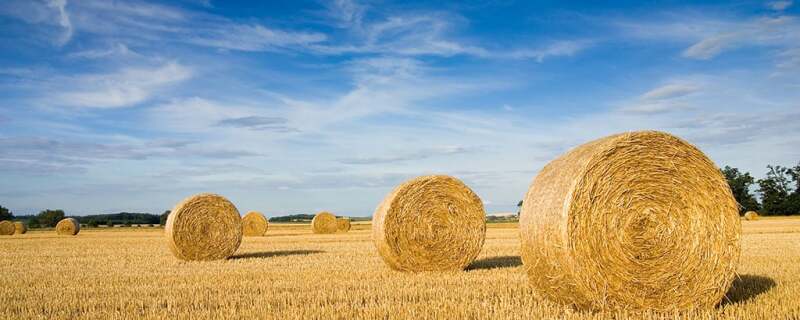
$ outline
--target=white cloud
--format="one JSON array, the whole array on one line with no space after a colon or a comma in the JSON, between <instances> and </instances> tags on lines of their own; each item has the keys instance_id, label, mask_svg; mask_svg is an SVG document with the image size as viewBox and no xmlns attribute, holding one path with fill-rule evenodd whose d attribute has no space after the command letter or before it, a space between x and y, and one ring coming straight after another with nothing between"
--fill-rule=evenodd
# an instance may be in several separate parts
<instances>
[{"instance_id":1,"label":"white cloud","mask_svg":"<svg viewBox=\"0 0 800 320\"><path fill-rule=\"evenodd\" d=\"M114 108L131 106L148 100L165 87L184 81L192 76L192 69L174 62L170 62L154 68L126 68L116 73L106 74L96 74L77 76L64 79L60 85L64 87L62 91L53 95L50 102L59 105L92 108Z\"/></svg>"},{"instance_id":2,"label":"white cloud","mask_svg":"<svg viewBox=\"0 0 800 320\"><path fill-rule=\"evenodd\" d=\"M265 27L261 25L228 24L204 30L187 37L186 41L194 44L224 49L246 51L269 51L284 48L292 48L303 47L326 40L326 35L314 32L291 32L278 30Z\"/></svg>"},{"instance_id":3,"label":"white cloud","mask_svg":"<svg viewBox=\"0 0 800 320\"><path fill-rule=\"evenodd\" d=\"M792 6L793 2L794 1L771 1L773 2L768 2L767 5L770 9L777 11L782 11Z\"/></svg>"},{"instance_id":4,"label":"white cloud","mask_svg":"<svg viewBox=\"0 0 800 320\"><path fill-rule=\"evenodd\" d=\"M520 59L533 59L539 62L543 62L543 60L550 57L567 56L572 56L584 50L590 46L591 41L567 40L562 41L557 41L546 46L540 49L521 49L515 50L506 55L509 57Z\"/></svg>"},{"instance_id":5,"label":"white cloud","mask_svg":"<svg viewBox=\"0 0 800 320\"><path fill-rule=\"evenodd\" d=\"M670 83L651 90L643 94L641 97L642 100L662 100L675 98L685 96L693 93L698 91L699 87L697 85L684 83Z\"/></svg>"}]
</instances>

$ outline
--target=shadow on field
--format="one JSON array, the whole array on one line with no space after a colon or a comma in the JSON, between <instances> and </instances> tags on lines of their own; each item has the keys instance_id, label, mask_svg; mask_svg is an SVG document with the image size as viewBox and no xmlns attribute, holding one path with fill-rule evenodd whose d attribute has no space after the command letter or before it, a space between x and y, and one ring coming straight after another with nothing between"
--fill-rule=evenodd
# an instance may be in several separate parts
<instances>
[{"instance_id":1,"label":"shadow on field","mask_svg":"<svg viewBox=\"0 0 800 320\"><path fill-rule=\"evenodd\" d=\"M302 255L307 255L321 253L325 251L315 250L286 250L282 251L258 252L252 252L248 253L236 254L228 259L235 260L242 259L265 258L279 257L283 256Z\"/></svg>"},{"instance_id":2,"label":"shadow on field","mask_svg":"<svg viewBox=\"0 0 800 320\"><path fill-rule=\"evenodd\" d=\"M775 281L768 277L753 275L739 275L734 281L731 287L720 305L722 306L730 304L742 303L754 298L759 295L768 291L776 285Z\"/></svg>"},{"instance_id":3,"label":"shadow on field","mask_svg":"<svg viewBox=\"0 0 800 320\"><path fill-rule=\"evenodd\" d=\"M467 270L489 269L502 268L507 268L516 267L522 265L521 257L517 256L497 256L495 257L487 258L475 261L467 267Z\"/></svg>"}]
</instances>

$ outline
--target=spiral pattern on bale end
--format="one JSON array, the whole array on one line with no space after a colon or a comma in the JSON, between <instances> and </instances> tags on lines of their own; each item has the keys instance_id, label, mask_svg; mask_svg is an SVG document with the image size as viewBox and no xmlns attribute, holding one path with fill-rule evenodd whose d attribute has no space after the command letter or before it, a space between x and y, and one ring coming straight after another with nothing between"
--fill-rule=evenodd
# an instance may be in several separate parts
<instances>
[{"instance_id":1,"label":"spiral pattern on bale end","mask_svg":"<svg viewBox=\"0 0 800 320\"><path fill-rule=\"evenodd\" d=\"M331 212L323 211L316 214L312 220L312 229L313 233L318 234L327 234L334 233L338 230L338 226L336 217Z\"/></svg>"},{"instance_id":2,"label":"spiral pattern on bale end","mask_svg":"<svg viewBox=\"0 0 800 320\"><path fill-rule=\"evenodd\" d=\"M205 193L186 198L174 207L167 219L165 231L169 246L174 256L182 260L197 261L225 259L233 255L240 245L242 237L242 219L236 207L228 200L220 195Z\"/></svg>"},{"instance_id":3,"label":"spiral pattern on bale end","mask_svg":"<svg viewBox=\"0 0 800 320\"><path fill-rule=\"evenodd\" d=\"M760 217L758 213L754 211L749 211L744 214L745 221L746 220L751 221L758 220Z\"/></svg>"},{"instance_id":4,"label":"spiral pattern on bale end","mask_svg":"<svg viewBox=\"0 0 800 320\"><path fill-rule=\"evenodd\" d=\"M719 303L733 282L740 255L741 226L736 202L725 179L713 162L694 146L674 136L662 132L645 131L614 135L581 145L547 164L535 178L523 201L520 222L523 262L532 286L547 298L583 309L606 310L647 310L662 311L712 307Z\"/></svg>"},{"instance_id":5,"label":"spiral pattern on bale end","mask_svg":"<svg viewBox=\"0 0 800 320\"><path fill-rule=\"evenodd\" d=\"M27 227L24 223L17 221L18 222L14 222L15 232L15 234L25 234L27 231Z\"/></svg>"},{"instance_id":6,"label":"spiral pattern on bale end","mask_svg":"<svg viewBox=\"0 0 800 320\"><path fill-rule=\"evenodd\" d=\"M0 221L0 235L13 235L15 232L15 227L13 222L12 221L2 220L4 221Z\"/></svg>"},{"instance_id":7,"label":"spiral pattern on bale end","mask_svg":"<svg viewBox=\"0 0 800 320\"><path fill-rule=\"evenodd\" d=\"M449 176L433 175L419 177L402 183L386 196L377 208L373 216L372 236L379 253L388 266L395 270L415 272L424 271L452 271L463 270L479 255L484 242L486 229L484 208L481 200L472 190L459 180Z\"/></svg>"},{"instance_id":8,"label":"spiral pattern on bale end","mask_svg":"<svg viewBox=\"0 0 800 320\"><path fill-rule=\"evenodd\" d=\"M268 229L268 221L262 213L255 211L249 211L242 219L242 231L244 236L264 236Z\"/></svg>"},{"instance_id":9,"label":"spiral pattern on bale end","mask_svg":"<svg viewBox=\"0 0 800 320\"><path fill-rule=\"evenodd\" d=\"M351 222L349 218L337 218L337 228L339 232L348 232L351 228Z\"/></svg>"},{"instance_id":10,"label":"spiral pattern on bale end","mask_svg":"<svg viewBox=\"0 0 800 320\"><path fill-rule=\"evenodd\" d=\"M65 218L58 222L55 229L58 235L77 235L80 231L80 225L78 221L73 218Z\"/></svg>"}]
</instances>

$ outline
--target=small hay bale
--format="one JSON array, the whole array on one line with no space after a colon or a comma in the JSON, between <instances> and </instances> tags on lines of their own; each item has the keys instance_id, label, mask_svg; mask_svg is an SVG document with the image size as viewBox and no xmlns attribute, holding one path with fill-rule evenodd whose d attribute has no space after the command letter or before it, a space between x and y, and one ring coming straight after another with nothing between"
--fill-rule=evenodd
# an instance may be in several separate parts
<instances>
[{"instance_id":1,"label":"small hay bale","mask_svg":"<svg viewBox=\"0 0 800 320\"><path fill-rule=\"evenodd\" d=\"M15 234L25 234L27 231L27 227L24 223L17 221L18 222L14 222L15 230Z\"/></svg>"},{"instance_id":2,"label":"small hay bale","mask_svg":"<svg viewBox=\"0 0 800 320\"><path fill-rule=\"evenodd\" d=\"M373 216L372 236L379 253L388 266L394 270L415 272L424 271L454 271L463 270L478 256L483 246L486 230L485 213L482 201L471 189L458 179L442 175L432 175L419 177L402 183L386 196L377 208Z\"/></svg>"},{"instance_id":3,"label":"small hay bale","mask_svg":"<svg viewBox=\"0 0 800 320\"><path fill-rule=\"evenodd\" d=\"M262 213L255 211L250 211L243 217L242 222L243 236L264 236L267 231L268 227L268 221Z\"/></svg>"},{"instance_id":4,"label":"small hay bale","mask_svg":"<svg viewBox=\"0 0 800 320\"><path fill-rule=\"evenodd\" d=\"M13 235L15 232L15 227L14 222L6 220L2 220L4 221L0 221L0 235Z\"/></svg>"},{"instance_id":5,"label":"small hay bale","mask_svg":"<svg viewBox=\"0 0 800 320\"><path fill-rule=\"evenodd\" d=\"M312 221L312 229L313 233L318 234L327 234L336 233L338 226L336 217L331 213L326 211L322 211L315 215Z\"/></svg>"},{"instance_id":6,"label":"small hay bale","mask_svg":"<svg viewBox=\"0 0 800 320\"><path fill-rule=\"evenodd\" d=\"M339 232L348 232L351 228L351 222L349 218L337 218L337 228Z\"/></svg>"},{"instance_id":7,"label":"small hay bale","mask_svg":"<svg viewBox=\"0 0 800 320\"><path fill-rule=\"evenodd\" d=\"M523 201L520 222L520 231L522 260L532 286L548 299L582 309L601 310L666 311L713 307L719 303L732 284L741 252L741 226L736 202L726 181L715 164L698 149L680 138L661 132L644 131L613 135L581 145L547 164L534 179Z\"/></svg>"},{"instance_id":8,"label":"small hay bale","mask_svg":"<svg viewBox=\"0 0 800 320\"><path fill-rule=\"evenodd\" d=\"M206 193L202 193L186 198L175 206L169 215L166 223L165 232L170 249L177 259L189 261L199 261L224 259L233 255L240 245L242 237L242 219L236 207L227 199L219 195Z\"/></svg>"},{"instance_id":9,"label":"small hay bale","mask_svg":"<svg viewBox=\"0 0 800 320\"><path fill-rule=\"evenodd\" d=\"M72 218L65 218L58 222L55 229L58 235L77 235L80 231L80 224L76 219Z\"/></svg>"},{"instance_id":10,"label":"small hay bale","mask_svg":"<svg viewBox=\"0 0 800 320\"><path fill-rule=\"evenodd\" d=\"M744 216L745 220L752 221L758 220L760 217L758 213L754 211L749 211L744 214Z\"/></svg>"}]
</instances>

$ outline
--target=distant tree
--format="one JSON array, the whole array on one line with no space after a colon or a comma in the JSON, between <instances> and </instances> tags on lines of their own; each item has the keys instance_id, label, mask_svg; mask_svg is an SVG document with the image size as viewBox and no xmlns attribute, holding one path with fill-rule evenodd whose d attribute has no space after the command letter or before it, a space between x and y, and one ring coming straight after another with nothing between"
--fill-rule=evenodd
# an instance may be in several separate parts
<instances>
[{"instance_id":1,"label":"distant tree","mask_svg":"<svg viewBox=\"0 0 800 320\"><path fill-rule=\"evenodd\" d=\"M519 217L521 210L521 208L523 204L523 200L520 200L517 205L518 209L517 216Z\"/></svg>"},{"instance_id":2,"label":"distant tree","mask_svg":"<svg viewBox=\"0 0 800 320\"><path fill-rule=\"evenodd\" d=\"M163 226L165 225L169 215L171 212L171 210L166 210L165 212L161 214L160 219L160 225Z\"/></svg>"},{"instance_id":3,"label":"distant tree","mask_svg":"<svg viewBox=\"0 0 800 320\"><path fill-rule=\"evenodd\" d=\"M787 198L786 210L792 215L800 214L800 162L798 162L798 165L788 171L794 183L794 190Z\"/></svg>"},{"instance_id":4,"label":"distant tree","mask_svg":"<svg viewBox=\"0 0 800 320\"><path fill-rule=\"evenodd\" d=\"M41 227L55 227L58 222L65 218L65 214L63 210L48 210L40 211L36 218Z\"/></svg>"},{"instance_id":5,"label":"distant tree","mask_svg":"<svg viewBox=\"0 0 800 320\"><path fill-rule=\"evenodd\" d=\"M114 225L114 222L110 219L106 222L106 226L111 227L115 226Z\"/></svg>"},{"instance_id":6,"label":"distant tree","mask_svg":"<svg viewBox=\"0 0 800 320\"><path fill-rule=\"evenodd\" d=\"M792 179L793 168L788 168L780 166L775 166L767 165L768 171L764 179L758 179L759 191L762 201L763 214L771 215L780 214L797 214L790 211L789 195L794 192L790 182Z\"/></svg>"},{"instance_id":7,"label":"distant tree","mask_svg":"<svg viewBox=\"0 0 800 320\"><path fill-rule=\"evenodd\" d=\"M126 227L131 227L132 225L132 223L130 221L126 220L123 225Z\"/></svg>"},{"instance_id":8,"label":"distant tree","mask_svg":"<svg viewBox=\"0 0 800 320\"><path fill-rule=\"evenodd\" d=\"M90 219L87 223L88 226L91 227L97 227L99 226L99 222L98 221L94 219Z\"/></svg>"},{"instance_id":9,"label":"distant tree","mask_svg":"<svg viewBox=\"0 0 800 320\"><path fill-rule=\"evenodd\" d=\"M41 226L36 218L35 217L30 219L29 219L27 224L28 228L40 228Z\"/></svg>"},{"instance_id":10,"label":"distant tree","mask_svg":"<svg viewBox=\"0 0 800 320\"><path fill-rule=\"evenodd\" d=\"M12 220L14 217L13 213L8 209L4 207L0 206L0 221L5 220Z\"/></svg>"},{"instance_id":11,"label":"distant tree","mask_svg":"<svg viewBox=\"0 0 800 320\"><path fill-rule=\"evenodd\" d=\"M740 215L748 211L758 211L760 206L754 195L750 193L750 188L755 182L754 178L747 172L742 173L736 168L725 166L721 171L726 178L734 197L739 205Z\"/></svg>"}]
</instances>

